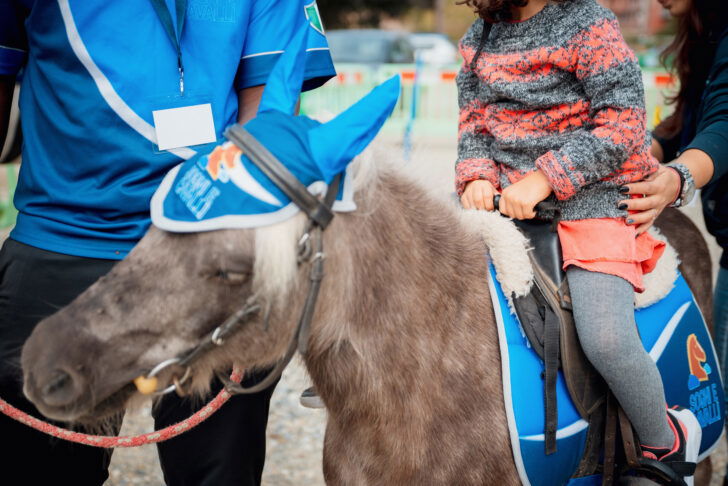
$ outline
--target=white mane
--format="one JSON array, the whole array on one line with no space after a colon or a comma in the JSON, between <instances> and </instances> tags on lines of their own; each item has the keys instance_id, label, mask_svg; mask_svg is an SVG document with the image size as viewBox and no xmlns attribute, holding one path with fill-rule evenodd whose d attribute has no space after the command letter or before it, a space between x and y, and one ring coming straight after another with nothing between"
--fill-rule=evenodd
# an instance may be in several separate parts
<instances>
[{"instance_id":1,"label":"white mane","mask_svg":"<svg viewBox=\"0 0 728 486\"><path fill-rule=\"evenodd\" d=\"M306 215L299 212L295 217L273 225L257 228L255 232L255 254L253 287L257 293L272 302L276 301L280 303L294 288L298 269L297 260L298 242L304 232L306 223ZM369 187L376 179L382 166L381 160L386 160L381 154L373 155L378 151L376 147L371 147L366 150L352 162L348 171L355 195L364 187Z\"/></svg>"}]
</instances>

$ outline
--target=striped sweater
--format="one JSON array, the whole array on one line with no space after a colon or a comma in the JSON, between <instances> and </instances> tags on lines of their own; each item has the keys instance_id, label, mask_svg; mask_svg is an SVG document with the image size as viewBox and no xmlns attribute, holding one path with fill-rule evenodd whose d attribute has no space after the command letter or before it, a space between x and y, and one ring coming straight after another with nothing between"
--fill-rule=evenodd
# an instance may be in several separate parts
<instances>
[{"instance_id":1,"label":"striped sweater","mask_svg":"<svg viewBox=\"0 0 728 486\"><path fill-rule=\"evenodd\" d=\"M483 20L476 20L459 44L464 63L456 78L460 111L456 183L458 195L462 193L467 182L479 179L488 180L503 189L538 168L546 175L554 192L550 198L560 206L562 220L626 216L626 212L617 209L617 202L625 197L618 192L621 185L640 180L657 170L658 163L650 154L641 74L635 55L624 42L615 15L592 0L570 0L563 3L551 3L533 17L518 23L495 23L475 65L470 66L481 41Z\"/></svg>"}]
</instances>

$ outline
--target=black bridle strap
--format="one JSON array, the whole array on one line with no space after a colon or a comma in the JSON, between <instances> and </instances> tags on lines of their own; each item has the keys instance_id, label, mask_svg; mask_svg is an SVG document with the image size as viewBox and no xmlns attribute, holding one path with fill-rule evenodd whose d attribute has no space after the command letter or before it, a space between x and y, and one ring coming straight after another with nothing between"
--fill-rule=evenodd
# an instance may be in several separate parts
<instances>
[{"instance_id":1,"label":"black bridle strap","mask_svg":"<svg viewBox=\"0 0 728 486\"><path fill-rule=\"evenodd\" d=\"M324 260L323 247L323 228L315 225L311 230L314 234L314 251L311 257L312 263L309 275L310 286L299 321L284 356L274 367L262 381L250 387L244 387L234 382L221 372L216 372L217 376L223 383L228 392L232 394L251 394L264 390L278 380L298 349L301 354L305 355L307 351L311 323L324 274L323 267ZM337 176L328 189L324 201L333 201L338 190L338 182L341 176Z\"/></svg>"},{"instance_id":2,"label":"black bridle strap","mask_svg":"<svg viewBox=\"0 0 728 486\"><path fill-rule=\"evenodd\" d=\"M309 192L307 188L264 146L240 125L236 124L226 128L224 135L247 155L253 163L303 211L307 214L309 218L322 228L326 228L333 217L333 213L330 207Z\"/></svg>"},{"instance_id":3,"label":"black bridle strap","mask_svg":"<svg viewBox=\"0 0 728 486\"><path fill-rule=\"evenodd\" d=\"M309 216L308 234L313 233L313 251L310 256L312 265L309 275L310 286L298 324L284 356L274 367L263 380L250 387L244 387L232 381L223 373L217 372L218 379L222 381L227 391L232 394L252 394L266 389L278 380L298 349L303 356L307 351L311 323L324 274L323 231L333 218L332 207L338 193L342 175L338 174L328 186L323 202L308 192L307 188L296 179L287 168L248 132L238 125L226 129L225 136L248 155L251 161L255 164L289 197Z\"/></svg>"},{"instance_id":4,"label":"black bridle strap","mask_svg":"<svg viewBox=\"0 0 728 486\"><path fill-rule=\"evenodd\" d=\"M309 216L309 222L304 236L309 236L303 242L314 245L312 252L305 252L305 258L300 258L299 263L310 261L311 267L309 276L310 286L299 321L284 356L261 381L250 387L244 387L233 381L220 371L215 373L230 394L252 394L266 389L278 380L298 349L304 356L307 350L310 327L324 274L323 231L333 218L333 207L342 179L342 174L337 175L328 186L322 202L312 194L264 147L240 126L236 125L226 130L225 135L248 155L251 161L257 166L289 197ZM191 364L209 351L223 344L227 338L234 334L254 315L263 310L261 305L257 303L255 298L250 298L245 306L229 317L200 344L182 358L171 363L188 369ZM180 384L175 382L177 392L181 393ZM264 319L267 327L267 309Z\"/></svg>"},{"instance_id":5,"label":"black bridle strap","mask_svg":"<svg viewBox=\"0 0 728 486\"><path fill-rule=\"evenodd\" d=\"M266 389L278 380L298 349L304 356L307 350L309 330L323 275L323 255L320 251L322 247L322 230L319 226L313 230L318 233L314 239L318 241L316 245L316 252L313 256L312 267L310 273L310 287L299 321L283 358L277 362L273 369L267 374L263 380L250 387L245 387L231 380L226 374L219 371L215 374L224 385L227 391L233 395L256 393Z\"/></svg>"}]
</instances>

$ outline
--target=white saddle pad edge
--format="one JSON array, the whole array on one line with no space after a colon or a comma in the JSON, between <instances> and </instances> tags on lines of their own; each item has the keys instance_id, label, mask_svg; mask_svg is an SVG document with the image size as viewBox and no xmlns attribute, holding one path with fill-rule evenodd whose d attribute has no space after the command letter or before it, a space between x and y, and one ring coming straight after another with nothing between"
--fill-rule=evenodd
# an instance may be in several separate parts
<instances>
[{"instance_id":1,"label":"white saddle pad edge","mask_svg":"<svg viewBox=\"0 0 728 486\"><path fill-rule=\"evenodd\" d=\"M511 219L503 216L499 213L479 210L470 210L460 209L460 218L465 228L474 235L482 239L488 250L497 272L497 279L502 286L512 312L514 310L512 298L527 295L530 291L533 284L534 272L527 254L532 247L529 241L517 228ZM653 226L648 232L655 238L666 243L666 248L655 269L644 276L645 292L635 294L635 309L649 307L663 298L672 290L678 277L679 256L663 235Z\"/></svg>"}]
</instances>

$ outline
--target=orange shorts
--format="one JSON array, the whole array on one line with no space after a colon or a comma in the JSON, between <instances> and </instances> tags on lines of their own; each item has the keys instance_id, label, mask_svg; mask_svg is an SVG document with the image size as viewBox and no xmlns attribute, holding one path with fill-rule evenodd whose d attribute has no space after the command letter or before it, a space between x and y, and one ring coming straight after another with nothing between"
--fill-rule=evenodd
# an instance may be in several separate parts
<instances>
[{"instance_id":1,"label":"orange shorts","mask_svg":"<svg viewBox=\"0 0 728 486\"><path fill-rule=\"evenodd\" d=\"M654 269L665 248L665 243L654 238L646 232L637 237L635 225L628 225L623 218L600 218L559 222L558 229L563 256L563 268L574 265L589 271L614 275L623 278L632 284L636 292L644 292L642 277Z\"/></svg>"}]
</instances>

